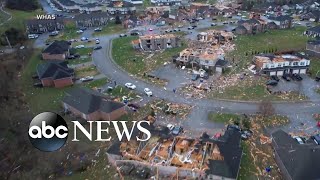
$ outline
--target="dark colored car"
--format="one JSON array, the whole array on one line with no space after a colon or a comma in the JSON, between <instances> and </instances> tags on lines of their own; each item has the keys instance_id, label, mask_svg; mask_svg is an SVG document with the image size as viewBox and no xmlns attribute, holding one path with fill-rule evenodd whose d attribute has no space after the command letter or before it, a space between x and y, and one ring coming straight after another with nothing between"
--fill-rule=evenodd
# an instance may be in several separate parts
<instances>
[{"instance_id":1,"label":"dark colored car","mask_svg":"<svg viewBox=\"0 0 320 180\"><path fill-rule=\"evenodd\" d=\"M82 27L81 26L80 30L84 31L88 29L86 27Z\"/></svg>"},{"instance_id":2,"label":"dark colored car","mask_svg":"<svg viewBox=\"0 0 320 180\"><path fill-rule=\"evenodd\" d=\"M320 76L316 76L315 79L315 81L319 82L320 80Z\"/></svg>"},{"instance_id":3,"label":"dark colored car","mask_svg":"<svg viewBox=\"0 0 320 180\"><path fill-rule=\"evenodd\" d=\"M290 79L289 75L283 75L282 78L287 81L290 81Z\"/></svg>"},{"instance_id":4,"label":"dark colored car","mask_svg":"<svg viewBox=\"0 0 320 180\"><path fill-rule=\"evenodd\" d=\"M133 36L138 36L139 34L139 32L131 32L130 35Z\"/></svg>"},{"instance_id":5,"label":"dark colored car","mask_svg":"<svg viewBox=\"0 0 320 180\"><path fill-rule=\"evenodd\" d=\"M277 81L278 83L280 79L276 76L274 75L270 77L272 78L270 79Z\"/></svg>"},{"instance_id":6,"label":"dark colored car","mask_svg":"<svg viewBox=\"0 0 320 180\"><path fill-rule=\"evenodd\" d=\"M40 82L36 82L38 83L34 83L33 86L36 87L42 88L43 86L44 85Z\"/></svg>"},{"instance_id":7,"label":"dark colored car","mask_svg":"<svg viewBox=\"0 0 320 180\"><path fill-rule=\"evenodd\" d=\"M191 80L194 81L196 81L199 77L199 75L197 74L192 74Z\"/></svg>"},{"instance_id":8,"label":"dark colored car","mask_svg":"<svg viewBox=\"0 0 320 180\"><path fill-rule=\"evenodd\" d=\"M196 28L198 26L196 25L192 25L193 28Z\"/></svg>"},{"instance_id":9,"label":"dark colored car","mask_svg":"<svg viewBox=\"0 0 320 180\"><path fill-rule=\"evenodd\" d=\"M68 59L75 59L75 56L73 55L71 55L66 58Z\"/></svg>"},{"instance_id":10,"label":"dark colored car","mask_svg":"<svg viewBox=\"0 0 320 180\"><path fill-rule=\"evenodd\" d=\"M179 135L181 131L182 133L183 129L181 126L175 126L173 130L172 129L172 134L175 135Z\"/></svg>"},{"instance_id":11,"label":"dark colored car","mask_svg":"<svg viewBox=\"0 0 320 180\"><path fill-rule=\"evenodd\" d=\"M80 54L74 54L73 56L76 58L80 58Z\"/></svg>"},{"instance_id":12,"label":"dark colored car","mask_svg":"<svg viewBox=\"0 0 320 180\"><path fill-rule=\"evenodd\" d=\"M94 50L97 50L102 49L102 46L98 46L94 47Z\"/></svg>"},{"instance_id":13,"label":"dark colored car","mask_svg":"<svg viewBox=\"0 0 320 180\"><path fill-rule=\"evenodd\" d=\"M266 85L276 86L278 83L276 80L270 80L266 82Z\"/></svg>"},{"instance_id":14,"label":"dark colored car","mask_svg":"<svg viewBox=\"0 0 320 180\"><path fill-rule=\"evenodd\" d=\"M300 81L304 79L298 74L292 74L292 79L297 80L295 81Z\"/></svg>"}]
</instances>

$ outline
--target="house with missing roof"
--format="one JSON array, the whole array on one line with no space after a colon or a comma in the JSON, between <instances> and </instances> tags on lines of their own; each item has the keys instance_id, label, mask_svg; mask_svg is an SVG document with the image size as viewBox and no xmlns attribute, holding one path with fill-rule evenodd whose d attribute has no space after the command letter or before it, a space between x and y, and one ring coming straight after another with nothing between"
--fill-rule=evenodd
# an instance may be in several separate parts
<instances>
[{"instance_id":1,"label":"house with missing roof","mask_svg":"<svg viewBox=\"0 0 320 180\"><path fill-rule=\"evenodd\" d=\"M182 51L181 51L177 57L173 57L173 62L178 66L184 66L188 68L197 69L203 69L210 73L215 72L222 72L226 68L229 63L229 62L224 59L224 53L219 50L221 49L204 48L206 49L197 49L187 48Z\"/></svg>"},{"instance_id":2,"label":"house with missing roof","mask_svg":"<svg viewBox=\"0 0 320 180\"><path fill-rule=\"evenodd\" d=\"M285 180L303 180L301 179L315 180L320 179L320 150L319 146L311 140L307 140L306 144L300 144L288 134L282 130L278 130L272 134L272 145L274 150L275 158L277 164Z\"/></svg>"},{"instance_id":3,"label":"house with missing roof","mask_svg":"<svg viewBox=\"0 0 320 180\"><path fill-rule=\"evenodd\" d=\"M139 42L138 46L144 51L154 51L161 50L178 47L181 46L181 42L180 38L173 34L166 34L164 35L151 35L139 36Z\"/></svg>"},{"instance_id":4,"label":"house with missing roof","mask_svg":"<svg viewBox=\"0 0 320 180\"><path fill-rule=\"evenodd\" d=\"M135 14L136 10L136 7L131 2L123 1L115 0L117 1L111 1L109 5L106 8L106 10L109 14L114 15L126 15Z\"/></svg>"},{"instance_id":5,"label":"house with missing roof","mask_svg":"<svg viewBox=\"0 0 320 180\"><path fill-rule=\"evenodd\" d=\"M26 29L29 34L38 34L42 33L55 31L59 31L64 29L64 23L62 18L56 17L58 18L52 19L31 19L26 21Z\"/></svg>"},{"instance_id":6,"label":"house with missing roof","mask_svg":"<svg viewBox=\"0 0 320 180\"><path fill-rule=\"evenodd\" d=\"M51 87L60 88L68 86L73 85L74 70L70 68L68 68L66 61L49 61L44 63L37 66L37 74L39 78L39 79L44 87Z\"/></svg>"},{"instance_id":7,"label":"house with missing roof","mask_svg":"<svg viewBox=\"0 0 320 180\"><path fill-rule=\"evenodd\" d=\"M314 27L307 29L304 33L305 35L315 38L320 38L320 25Z\"/></svg>"},{"instance_id":8,"label":"house with missing roof","mask_svg":"<svg viewBox=\"0 0 320 180\"><path fill-rule=\"evenodd\" d=\"M114 101L102 94L90 89L84 88L74 88L67 92L62 102L63 106L66 111L70 111L74 115L89 121L93 121L102 120L111 121L115 120L119 118L123 115L127 113L126 109L124 104L119 102Z\"/></svg>"},{"instance_id":9,"label":"house with missing roof","mask_svg":"<svg viewBox=\"0 0 320 180\"><path fill-rule=\"evenodd\" d=\"M242 35L245 34L255 34L259 33L264 32L267 30L267 23L264 21L259 19L253 18L252 19L246 20L242 20L238 21L238 27L235 28L235 33L238 34Z\"/></svg>"},{"instance_id":10,"label":"house with missing roof","mask_svg":"<svg viewBox=\"0 0 320 180\"><path fill-rule=\"evenodd\" d=\"M177 179L222 179L235 180L238 176L242 155L241 140L241 136L240 132L234 129L227 129L222 137L213 139L206 132L198 138L191 138L183 136L173 136L168 128L160 126L156 127L153 125L143 127L150 131L151 137L148 141L140 142L134 140L118 142L116 139L107 151L108 161L113 165L117 167L122 175L146 179L149 179L153 176L159 177L159 179L172 179L173 177ZM145 134L134 131L132 136L143 139Z\"/></svg>"},{"instance_id":11,"label":"house with missing roof","mask_svg":"<svg viewBox=\"0 0 320 180\"><path fill-rule=\"evenodd\" d=\"M272 16L268 18L267 22L269 23L273 23L277 25L277 29L287 29L292 28L292 24L293 18L287 15L281 15L279 16Z\"/></svg>"},{"instance_id":12,"label":"house with missing roof","mask_svg":"<svg viewBox=\"0 0 320 180\"><path fill-rule=\"evenodd\" d=\"M279 55L269 54L261 54L254 56L253 61L254 65L255 64L256 71L262 74L266 74L271 76L274 75L278 76L282 76L285 74L306 74L310 64L310 60L305 56L297 53L298 54L283 54Z\"/></svg>"},{"instance_id":13,"label":"house with missing roof","mask_svg":"<svg viewBox=\"0 0 320 180\"><path fill-rule=\"evenodd\" d=\"M306 45L306 49L308 53L309 54L315 56L320 56L320 40L309 40Z\"/></svg>"},{"instance_id":14,"label":"house with missing roof","mask_svg":"<svg viewBox=\"0 0 320 180\"><path fill-rule=\"evenodd\" d=\"M94 27L103 26L107 24L109 20L109 14L105 12L97 12L99 13L83 14L79 14L74 17L74 21L75 21L77 27Z\"/></svg>"},{"instance_id":15,"label":"house with missing roof","mask_svg":"<svg viewBox=\"0 0 320 180\"><path fill-rule=\"evenodd\" d=\"M70 43L62 40L63 41L55 41L52 43L42 51L42 59L45 60L65 60L70 54Z\"/></svg>"}]
</instances>

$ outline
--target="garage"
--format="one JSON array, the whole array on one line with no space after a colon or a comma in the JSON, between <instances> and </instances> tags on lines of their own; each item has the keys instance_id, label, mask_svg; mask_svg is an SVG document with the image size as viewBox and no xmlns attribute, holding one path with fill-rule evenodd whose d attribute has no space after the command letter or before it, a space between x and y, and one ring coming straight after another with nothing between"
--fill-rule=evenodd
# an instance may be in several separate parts
<instances>
[{"instance_id":1,"label":"garage","mask_svg":"<svg viewBox=\"0 0 320 180\"><path fill-rule=\"evenodd\" d=\"M296 69L295 71L294 69L292 73L295 74L299 74L299 69Z\"/></svg>"},{"instance_id":2,"label":"garage","mask_svg":"<svg viewBox=\"0 0 320 180\"><path fill-rule=\"evenodd\" d=\"M283 76L283 71L277 71L277 76Z\"/></svg>"},{"instance_id":3,"label":"garage","mask_svg":"<svg viewBox=\"0 0 320 180\"><path fill-rule=\"evenodd\" d=\"M270 71L270 76L272 76L276 75L276 71Z\"/></svg>"},{"instance_id":4,"label":"garage","mask_svg":"<svg viewBox=\"0 0 320 180\"><path fill-rule=\"evenodd\" d=\"M306 74L306 69L300 69L300 74Z\"/></svg>"}]
</instances>

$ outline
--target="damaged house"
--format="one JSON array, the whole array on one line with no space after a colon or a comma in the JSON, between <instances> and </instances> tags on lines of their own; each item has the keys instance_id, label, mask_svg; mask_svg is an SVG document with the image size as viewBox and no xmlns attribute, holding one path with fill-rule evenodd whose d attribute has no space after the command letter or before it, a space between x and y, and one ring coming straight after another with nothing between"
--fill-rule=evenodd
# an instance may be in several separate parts
<instances>
[{"instance_id":1,"label":"damaged house","mask_svg":"<svg viewBox=\"0 0 320 180\"><path fill-rule=\"evenodd\" d=\"M178 57L174 57L173 62L178 66L186 66L187 68L198 69L203 69L208 71L209 72L222 72L226 67L228 63L224 58L224 52L219 49L209 49L211 48L203 49L197 49L187 48L180 52Z\"/></svg>"},{"instance_id":2,"label":"damaged house","mask_svg":"<svg viewBox=\"0 0 320 180\"><path fill-rule=\"evenodd\" d=\"M62 18L58 18L54 19L35 19L27 20L26 25L27 32L30 34L38 34L47 32L58 31L64 29L64 23Z\"/></svg>"},{"instance_id":3,"label":"damaged house","mask_svg":"<svg viewBox=\"0 0 320 180\"><path fill-rule=\"evenodd\" d=\"M272 23L276 24L277 29L287 29L292 28L292 22L293 18L287 15L279 15L281 16L276 16L268 17L270 18L266 21L270 24Z\"/></svg>"},{"instance_id":4,"label":"damaged house","mask_svg":"<svg viewBox=\"0 0 320 180\"><path fill-rule=\"evenodd\" d=\"M242 35L245 34L255 34L265 32L267 29L267 22L261 19L260 20L260 15L254 15L248 20L242 20L238 21L238 27L235 28L235 33L238 34Z\"/></svg>"},{"instance_id":5,"label":"damaged house","mask_svg":"<svg viewBox=\"0 0 320 180\"><path fill-rule=\"evenodd\" d=\"M103 26L107 24L109 19L109 17L108 13L93 13L89 14L80 14L75 16L74 19L75 22L77 27L94 27Z\"/></svg>"},{"instance_id":6,"label":"damaged house","mask_svg":"<svg viewBox=\"0 0 320 180\"><path fill-rule=\"evenodd\" d=\"M268 54L259 54L261 55L254 56L253 61L256 67L257 72L259 72L262 74L266 74L271 76L274 75L278 76L282 76L285 74L306 74L310 64L310 60L299 54L294 55L292 54L284 54L280 55Z\"/></svg>"},{"instance_id":7,"label":"damaged house","mask_svg":"<svg viewBox=\"0 0 320 180\"><path fill-rule=\"evenodd\" d=\"M118 1L111 1L109 5L106 8L106 10L109 14L114 15L126 15L135 14L136 10L136 7L131 3L126 1L122 1L116 0Z\"/></svg>"},{"instance_id":8,"label":"damaged house","mask_svg":"<svg viewBox=\"0 0 320 180\"><path fill-rule=\"evenodd\" d=\"M141 36L139 37L139 41L134 41L133 43L135 48L139 48L138 47L144 51L153 51L162 50L170 48L173 48L181 46L181 42L180 38L173 34L166 34L164 35L149 35Z\"/></svg>"},{"instance_id":9,"label":"damaged house","mask_svg":"<svg viewBox=\"0 0 320 180\"><path fill-rule=\"evenodd\" d=\"M242 156L242 149L240 144L241 140L241 135L239 131L233 129L229 129L225 131L224 135L219 138L211 139L208 134L204 133L201 137L195 139L179 136L173 136L167 127L155 127L152 125L147 128L151 133L151 138L147 141L140 142L131 140L129 141L115 142L107 151L108 161L119 168L121 175L130 176L135 176L138 169L143 169L142 172L148 172L146 173L139 173L139 178L150 179L153 175L160 179L231 179L237 179L240 167L240 163ZM144 134L136 132L133 134L143 140Z\"/></svg>"}]
</instances>

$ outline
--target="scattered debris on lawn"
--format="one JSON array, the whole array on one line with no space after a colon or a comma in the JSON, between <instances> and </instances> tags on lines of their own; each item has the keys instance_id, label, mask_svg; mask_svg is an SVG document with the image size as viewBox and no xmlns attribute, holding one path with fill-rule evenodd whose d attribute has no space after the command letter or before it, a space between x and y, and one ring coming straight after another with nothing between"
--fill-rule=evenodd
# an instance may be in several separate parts
<instances>
[{"instance_id":1,"label":"scattered debris on lawn","mask_svg":"<svg viewBox=\"0 0 320 180\"><path fill-rule=\"evenodd\" d=\"M180 118L185 119L186 117L189 113L192 107L192 106L184 104L173 103L169 103L163 100L156 100L150 104L150 106L156 113L160 112L164 113L168 115L171 115L176 116Z\"/></svg>"}]
</instances>

